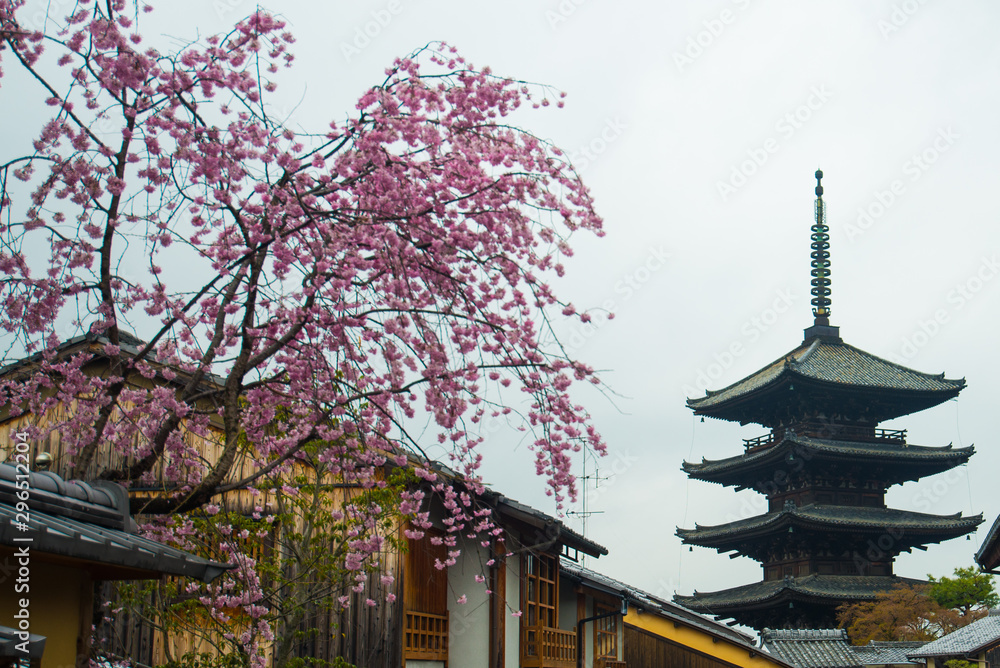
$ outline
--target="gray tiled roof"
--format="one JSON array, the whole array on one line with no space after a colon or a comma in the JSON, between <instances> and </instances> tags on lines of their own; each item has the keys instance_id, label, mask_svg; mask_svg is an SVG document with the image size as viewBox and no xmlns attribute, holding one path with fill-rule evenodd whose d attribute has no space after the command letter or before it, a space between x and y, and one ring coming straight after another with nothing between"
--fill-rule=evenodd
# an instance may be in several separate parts
<instances>
[{"instance_id":1,"label":"gray tiled roof","mask_svg":"<svg viewBox=\"0 0 1000 668\"><path fill-rule=\"evenodd\" d=\"M886 508L810 504L800 507L794 507L716 526L697 526L692 530L678 528L676 534L686 542L698 544L737 535L783 528L790 525L801 526L818 525L827 530L845 530L898 528L910 535L917 533L964 532L971 530L982 522L982 514L963 518L961 513L943 516Z\"/></svg>"},{"instance_id":2,"label":"gray tiled roof","mask_svg":"<svg viewBox=\"0 0 1000 668\"><path fill-rule=\"evenodd\" d=\"M796 435L786 437L773 446L721 460L703 460L699 463L684 462L682 469L695 477L717 475L728 471L743 470L749 467L774 461L783 463L789 451L797 451L803 447L811 454L857 460L889 460L902 463L929 464L939 462L946 467L966 461L975 451L973 446L963 448L918 446L903 444L829 440Z\"/></svg>"},{"instance_id":3,"label":"gray tiled roof","mask_svg":"<svg viewBox=\"0 0 1000 668\"><path fill-rule=\"evenodd\" d=\"M1000 645L1000 611L994 610L990 615L927 644L915 652L908 654L908 656L917 658L947 656L962 656L976 653L992 645Z\"/></svg>"},{"instance_id":4,"label":"gray tiled roof","mask_svg":"<svg viewBox=\"0 0 1000 668\"><path fill-rule=\"evenodd\" d=\"M773 655L780 657L797 668L859 668L863 665L850 647L845 631L838 629L808 629L780 630L764 629L762 637L765 648Z\"/></svg>"},{"instance_id":5,"label":"gray tiled roof","mask_svg":"<svg viewBox=\"0 0 1000 668\"><path fill-rule=\"evenodd\" d=\"M688 400L688 405L696 410L718 405L767 386L788 374L846 386L911 391L956 393L966 385L964 379L945 379L943 374L926 374L883 359L842 342L814 339L807 342L751 375L719 391L708 391L706 396Z\"/></svg>"},{"instance_id":6,"label":"gray tiled roof","mask_svg":"<svg viewBox=\"0 0 1000 668\"><path fill-rule=\"evenodd\" d=\"M907 656L925 645L926 641L873 641L866 645L856 646L851 646L861 663L867 665L880 665L916 663L910 661Z\"/></svg>"},{"instance_id":7,"label":"gray tiled roof","mask_svg":"<svg viewBox=\"0 0 1000 668\"><path fill-rule=\"evenodd\" d=\"M689 609L710 614L721 614L730 608L779 599L783 596L792 598L838 600L874 600L878 592L889 590L901 584L924 584L918 580L893 576L814 575L759 582L714 592L696 592L691 596L675 596L674 601Z\"/></svg>"},{"instance_id":8,"label":"gray tiled roof","mask_svg":"<svg viewBox=\"0 0 1000 668\"><path fill-rule=\"evenodd\" d=\"M158 577L163 574L192 577L209 582L232 566L211 561L135 534L137 526L129 514L128 497L124 488L114 483L98 482L67 481L51 473L31 472L27 479L29 487L29 521L25 525L15 507L17 500L17 470L12 464L0 464L0 545L16 548L28 545L34 554L57 555L88 563L93 568L112 567L133 577Z\"/></svg>"}]
</instances>

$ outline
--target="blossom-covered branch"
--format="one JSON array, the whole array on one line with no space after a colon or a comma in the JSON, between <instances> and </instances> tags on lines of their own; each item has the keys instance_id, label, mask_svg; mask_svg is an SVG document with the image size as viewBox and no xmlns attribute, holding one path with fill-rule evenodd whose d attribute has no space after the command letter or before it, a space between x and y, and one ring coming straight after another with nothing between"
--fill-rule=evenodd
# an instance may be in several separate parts
<instances>
[{"instance_id":1,"label":"blossom-covered branch","mask_svg":"<svg viewBox=\"0 0 1000 668\"><path fill-rule=\"evenodd\" d=\"M387 516L408 522L408 539L431 528L424 494L435 493L448 515L442 541L453 562L458 535L479 535L487 545L499 532L476 501L483 422L515 414L533 431L537 471L558 503L575 493L570 454L585 447L603 453L605 444L573 397L575 385L599 382L592 370L549 339L549 317L587 318L555 296L546 278L561 274L573 232L603 233L588 192L560 150L511 123L511 115L525 105L546 106L560 95L471 66L445 44L432 44L392 63L383 82L364 92L352 113L314 134L295 132L269 112L280 69L291 65L293 39L279 19L259 10L227 33L167 53L148 43L138 28L148 7L128 0L78 1L50 35L27 29L20 23L21 0L0 0L0 65L24 69L28 88L51 108L26 154L0 155L0 325L7 351L0 387L9 416L31 416L29 432L59 446L57 470L76 477L113 479L134 487L133 512L166 516L154 527L165 540L181 541L194 530L190 512L214 508L227 494L282 490L285 499L296 498L296 466L324 472L314 485L336 484L392 497L331 510L338 537L332 559L361 586L386 543L373 528ZM240 644L253 656L269 640L268 605L256 562L232 552L244 568L203 597L215 616L237 607L259 624ZM426 454L435 440L451 454L446 475ZM408 483L387 487L388 469L413 469ZM410 435L421 414L430 419L430 441Z\"/></svg>"}]
</instances>

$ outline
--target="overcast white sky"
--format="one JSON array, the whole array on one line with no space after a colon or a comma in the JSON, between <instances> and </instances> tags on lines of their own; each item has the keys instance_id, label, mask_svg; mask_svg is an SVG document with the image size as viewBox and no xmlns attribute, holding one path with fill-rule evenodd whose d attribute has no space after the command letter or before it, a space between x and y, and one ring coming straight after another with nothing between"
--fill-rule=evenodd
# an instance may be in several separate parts
<instances>
[{"instance_id":1,"label":"overcast white sky","mask_svg":"<svg viewBox=\"0 0 1000 668\"><path fill-rule=\"evenodd\" d=\"M694 420L683 398L732 383L797 346L810 322L808 256L815 168L822 167L832 239L833 318L846 342L920 370L968 379L960 399L886 426L909 429L911 444L977 446L970 467L891 490L889 504L914 511L932 501L934 513L985 513L978 535L897 559L896 574L918 578L968 564L1000 510L995 417L1000 385L1000 359L996 353L1000 275L1000 231L994 194L1000 175L1000 40L1000 5L983 0L960 2L730 0L662 3L596 0L511 0L491 3L436 0L270 1L263 5L283 15L298 38L296 67L280 89L294 125L317 130L343 115L392 60L432 40L446 40L474 63L506 76L549 84L568 93L567 106L519 116L520 124L574 154L607 225L605 239L580 238L559 292L579 306L612 305L617 317L593 330L567 330L568 341L582 359L601 369L618 396L613 404L598 394L584 396L612 451L600 464L601 488L590 493L589 537L609 548L610 555L587 565L659 595L714 590L760 580L759 565L699 548L682 548L674 527L718 523L764 511L760 496L688 480L679 470L682 460L733 456L763 428ZM185 38L222 31L255 7L246 0L161 1L143 30ZM484 474L500 491L552 513L525 448L502 430L487 442ZM50 0L27 0L40 11Z\"/></svg>"}]
</instances>

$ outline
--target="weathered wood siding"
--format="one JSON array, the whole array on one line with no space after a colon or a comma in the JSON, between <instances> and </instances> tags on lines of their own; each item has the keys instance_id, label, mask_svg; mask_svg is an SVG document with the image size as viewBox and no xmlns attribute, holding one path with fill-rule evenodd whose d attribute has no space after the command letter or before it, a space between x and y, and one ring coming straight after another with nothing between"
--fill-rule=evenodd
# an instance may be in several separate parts
<instances>
[{"instance_id":1,"label":"weathered wood siding","mask_svg":"<svg viewBox=\"0 0 1000 668\"><path fill-rule=\"evenodd\" d=\"M733 668L734 664L729 663L683 646L628 624L626 623L624 633L624 660L629 668Z\"/></svg>"},{"instance_id":2,"label":"weathered wood siding","mask_svg":"<svg viewBox=\"0 0 1000 668\"><path fill-rule=\"evenodd\" d=\"M29 413L0 422L0 461L6 461L13 451L16 433L26 425L57 425L66 419L66 407L59 407L40 417ZM67 449L57 429L49 428L41 439L31 442L31 462L39 453L48 452L54 460L50 471L64 478L72 477L73 456ZM79 477L86 480L95 479L104 471L117 469L138 459L138 456L115 451L106 445L98 448L93 462L85 475ZM223 450L222 434L220 430L205 436L184 430L184 440L204 461L211 462L217 461ZM253 474L258 469L249 456L238 456L226 478L226 482L233 482ZM171 462L168 454L159 460L151 471L157 480L164 480L166 467ZM134 453L142 453L142 444L136 437L129 446ZM186 471L189 467L180 469Z\"/></svg>"}]
</instances>

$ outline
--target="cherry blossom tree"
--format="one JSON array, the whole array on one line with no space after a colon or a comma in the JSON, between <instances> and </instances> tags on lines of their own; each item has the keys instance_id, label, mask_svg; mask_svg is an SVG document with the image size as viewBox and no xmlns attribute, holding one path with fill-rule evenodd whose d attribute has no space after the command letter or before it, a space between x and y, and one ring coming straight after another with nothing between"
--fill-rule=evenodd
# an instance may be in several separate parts
<instances>
[{"instance_id":1,"label":"cherry blossom tree","mask_svg":"<svg viewBox=\"0 0 1000 668\"><path fill-rule=\"evenodd\" d=\"M29 154L5 157L0 165L2 211L3 330L40 358L32 377L3 385L14 405L39 414L59 403L81 402L73 418L60 426L79 474L87 471L104 443L127 454L129 464L101 475L124 482L144 479L164 457L179 463L192 455L182 432L208 433L210 419L221 424L225 443L218 460L185 468L184 493L152 502L144 510L155 514L196 508L223 491L245 435L265 465L254 477L279 467L309 441L341 442L362 459L361 443L420 451L405 425L420 410L427 412L468 472L476 470L476 424L504 410L488 401L487 384L515 385L532 399L526 418L535 431L538 469L558 496L572 486L568 454L582 444L601 451L603 443L569 393L574 381L597 381L590 368L543 344L546 310L575 315L572 305L559 305L544 276L561 272L569 235L578 228L602 233L591 199L562 153L504 119L525 102L546 106L552 93L475 69L441 44L394 62L383 82L362 94L355 113L314 136L293 132L270 115L267 102L278 67L291 64L291 38L280 21L260 11L238 24L232 32L168 55L144 46L138 25L145 7L121 0L107 3L80 1L59 32L48 36L19 26L16 1L0 4L3 66L26 69L53 110ZM104 338L111 371L99 380L82 371L82 359L59 359L57 324L63 317ZM125 381L130 374L165 377L173 386L138 390ZM133 330L143 339L133 354L122 351L122 332Z\"/></svg>"},{"instance_id":2,"label":"cherry blossom tree","mask_svg":"<svg viewBox=\"0 0 1000 668\"><path fill-rule=\"evenodd\" d=\"M378 473L387 462L409 465L443 497L454 531L491 529L470 498L434 472L426 452L429 441L449 452L448 464L474 493L485 421L519 418L532 434L537 470L558 504L574 493L570 456L584 447L603 453L605 445L572 395L579 383L599 383L592 369L576 360L553 338L549 317L590 318L556 297L547 281L561 273L573 231L603 232L590 195L561 151L510 122L519 108L561 106L561 94L475 68L443 43L430 45L392 63L383 81L363 93L352 112L312 134L290 129L273 112L280 69L291 66L293 38L278 18L259 10L223 34L166 53L145 40L140 29L150 6L130 0L77 0L66 17L50 16L44 34L23 19L23 0L0 0L0 68L22 82L3 99L43 100L49 110L28 150L11 155L12 141L0 148L0 322L11 366L0 382L8 412L50 417L32 423L35 438L57 437L66 458L60 471L162 490L133 499L133 512L166 516L202 509L228 492L274 485L308 448L323 443L319 456L329 474L371 490L385 484ZM420 492L403 490L397 506L418 531L428 523ZM353 534L344 561L349 570L378 552L380 545ZM95 373L92 355L66 353L77 334L98 346L103 366Z\"/></svg>"}]
</instances>

